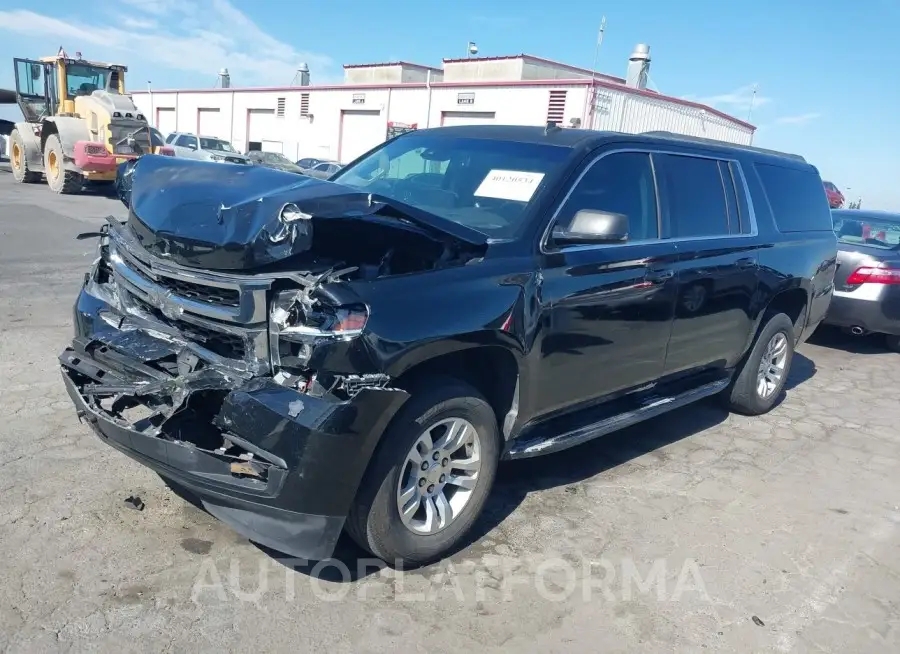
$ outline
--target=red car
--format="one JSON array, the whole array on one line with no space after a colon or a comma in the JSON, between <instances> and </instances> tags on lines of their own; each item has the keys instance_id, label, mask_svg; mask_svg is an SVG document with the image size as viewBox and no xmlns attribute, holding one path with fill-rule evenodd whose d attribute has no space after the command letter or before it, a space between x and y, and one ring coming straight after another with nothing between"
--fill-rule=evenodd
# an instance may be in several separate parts
<instances>
[{"instance_id":1,"label":"red car","mask_svg":"<svg viewBox=\"0 0 900 654\"><path fill-rule=\"evenodd\" d=\"M834 209L843 207L845 199L841 191L832 182L824 181L823 183L830 208Z\"/></svg>"}]
</instances>

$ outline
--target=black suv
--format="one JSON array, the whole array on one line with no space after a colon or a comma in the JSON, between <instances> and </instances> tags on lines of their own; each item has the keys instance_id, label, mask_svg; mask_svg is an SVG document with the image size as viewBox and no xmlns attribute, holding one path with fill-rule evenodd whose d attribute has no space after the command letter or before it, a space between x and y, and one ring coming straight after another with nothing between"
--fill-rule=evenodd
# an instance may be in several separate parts
<instances>
[{"instance_id":1,"label":"black suv","mask_svg":"<svg viewBox=\"0 0 900 654\"><path fill-rule=\"evenodd\" d=\"M126 222L111 219L98 235L100 252L75 305L75 339L60 357L65 384L78 412L104 440L198 497L208 511L255 541L305 559L327 558L344 528L365 549L392 563L419 564L440 558L463 539L486 503L499 461L558 451L705 397L718 394L734 411L758 415L771 409L783 391L795 345L810 334L824 317L832 295L837 246L828 205L817 170L797 156L659 133L631 135L548 127L474 126L412 131L380 145L327 181L305 178L286 183L282 172L152 156L122 165L117 184L130 213Z\"/></svg>"}]
</instances>

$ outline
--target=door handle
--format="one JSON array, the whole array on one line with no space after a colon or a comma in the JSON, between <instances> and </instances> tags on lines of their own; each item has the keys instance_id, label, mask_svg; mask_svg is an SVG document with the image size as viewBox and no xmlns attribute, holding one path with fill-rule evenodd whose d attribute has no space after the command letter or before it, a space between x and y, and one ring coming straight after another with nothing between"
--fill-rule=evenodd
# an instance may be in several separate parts
<instances>
[{"instance_id":1,"label":"door handle","mask_svg":"<svg viewBox=\"0 0 900 654\"><path fill-rule=\"evenodd\" d=\"M647 273L646 278L649 281L659 283L673 278L676 272L672 269L660 269L658 270L651 270Z\"/></svg>"}]
</instances>

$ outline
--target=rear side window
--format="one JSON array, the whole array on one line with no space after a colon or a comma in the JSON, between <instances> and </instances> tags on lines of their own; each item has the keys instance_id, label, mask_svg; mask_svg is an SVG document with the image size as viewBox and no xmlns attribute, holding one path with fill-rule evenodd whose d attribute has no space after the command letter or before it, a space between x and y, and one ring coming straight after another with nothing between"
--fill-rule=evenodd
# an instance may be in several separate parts
<instances>
[{"instance_id":1,"label":"rear side window","mask_svg":"<svg viewBox=\"0 0 900 654\"><path fill-rule=\"evenodd\" d=\"M654 154L654 162L663 181L671 236L675 238L692 238L714 236L726 236L732 233L740 233L739 217L730 213L737 213L737 204L733 183L725 178L724 171L728 171L728 164L714 159L682 155Z\"/></svg>"},{"instance_id":2,"label":"rear side window","mask_svg":"<svg viewBox=\"0 0 900 654\"><path fill-rule=\"evenodd\" d=\"M175 139L177 135L173 133L167 136L166 141L167 144L172 144Z\"/></svg>"},{"instance_id":3,"label":"rear side window","mask_svg":"<svg viewBox=\"0 0 900 654\"><path fill-rule=\"evenodd\" d=\"M756 163L755 167L759 175L771 208L778 230L784 233L812 231L832 231L833 223L823 184L819 176L811 169L800 169L769 164Z\"/></svg>"}]
</instances>

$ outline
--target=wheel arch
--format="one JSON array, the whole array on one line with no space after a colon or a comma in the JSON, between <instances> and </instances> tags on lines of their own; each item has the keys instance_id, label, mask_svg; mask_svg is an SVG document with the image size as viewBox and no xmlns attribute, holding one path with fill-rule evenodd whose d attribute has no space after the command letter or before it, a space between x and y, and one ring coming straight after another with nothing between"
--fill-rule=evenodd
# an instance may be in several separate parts
<instances>
[{"instance_id":1,"label":"wheel arch","mask_svg":"<svg viewBox=\"0 0 900 654\"><path fill-rule=\"evenodd\" d=\"M392 376L401 388L408 389L432 377L439 376L452 377L470 385L483 395L494 411L498 422L498 426L505 439L510 433L518 416L520 371L522 362L522 353L498 336L482 338L479 343L435 342L419 348L394 366Z\"/></svg>"},{"instance_id":2,"label":"wheel arch","mask_svg":"<svg viewBox=\"0 0 900 654\"><path fill-rule=\"evenodd\" d=\"M32 171L39 171L43 170L43 150L41 138L36 134L32 124L23 121L15 123L11 133L10 144L10 149L12 144L12 136L16 134L20 137L24 149L25 159L28 169Z\"/></svg>"},{"instance_id":3,"label":"wheel arch","mask_svg":"<svg viewBox=\"0 0 900 654\"><path fill-rule=\"evenodd\" d=\"M810 300L810 291L799 284L779 289L774 292L758 313L744 349L745 356L750 351L760 330L764 327L767 317L777 313L785 313L794 325L795 339L799 339L806 325Z\"/></svg>"},{"instance_id":4,"label":"wheel arch","mask_svg":"<svg viewBox=\"0 0 900 654\"><path fill-rule=\"evenodd\" d=\"M56 116L44 120L42 124L40 147L43 154L48 138L53 135L58 135L62 149L67 169L76 169L74 162L74 146L77 141L91 141L91 135L86 123L82 119L68 116Z\"/></svg>"}]
</instances>

